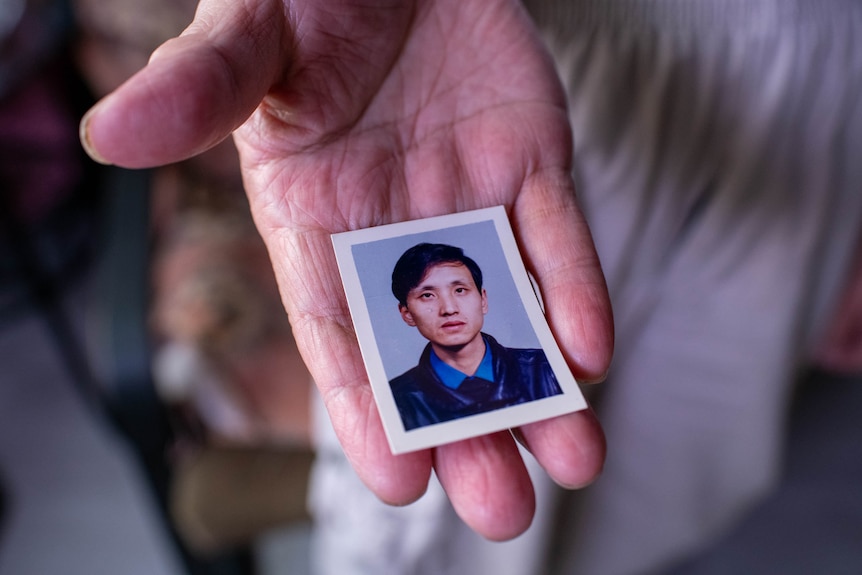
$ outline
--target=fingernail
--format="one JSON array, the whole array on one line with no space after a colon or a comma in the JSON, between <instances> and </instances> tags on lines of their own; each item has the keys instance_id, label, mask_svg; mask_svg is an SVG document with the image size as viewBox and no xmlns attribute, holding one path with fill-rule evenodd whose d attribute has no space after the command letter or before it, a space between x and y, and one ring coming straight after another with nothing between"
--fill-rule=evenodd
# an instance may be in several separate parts
<instances>
[{"instance_id":1,"label":"fingernail","mask_svg":"<svg viewBox=\"0 0 862 575\"><path fill-rule=\"evenodd\" d=\"M90 109L83 117L79 126L79 138L84 149L89 156L95 161L104 165L111 165L111 163L101 156L92 143L89 136L89 124L92 117L98 106L98 105Z\"/></svg>"},{"instance_id":2,"label":"fingernail","mask_svg":"<svg viewBox=\"0 0 862 575\"><path fill-rule=\"evenodd\" d=\"M594 378L579 378L578 381L580 383L591 385L602 383L606 380L608 375L608 370L598 377Z\"/></svg>"}]
</instances>

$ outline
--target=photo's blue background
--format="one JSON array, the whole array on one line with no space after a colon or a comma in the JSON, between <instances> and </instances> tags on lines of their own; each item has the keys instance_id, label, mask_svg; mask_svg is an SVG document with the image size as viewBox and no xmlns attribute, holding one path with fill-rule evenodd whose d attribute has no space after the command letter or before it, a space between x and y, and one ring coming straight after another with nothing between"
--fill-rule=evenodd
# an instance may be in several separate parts
<instances>
[{"instance_id":1,"label":"photo's blue background","mask_svg":"<svg viewBox=\"0 0 862 575\"><path fill-rule=\"evenodd\" d=\"M475 260L483 273L483 286L488 296L488 310L482 330L493 336L505 347L536 348L540 345L518 294L493 222L488 220L475 223L352 245L352 252L377 344L387 376L390 380L415 366L427 342L414 327L408 326L400 316L397 301L391 292L391 273L398 259L410 247L423 242L448 244L462 248L465 254Z\"/></svg>"}]
</instances>

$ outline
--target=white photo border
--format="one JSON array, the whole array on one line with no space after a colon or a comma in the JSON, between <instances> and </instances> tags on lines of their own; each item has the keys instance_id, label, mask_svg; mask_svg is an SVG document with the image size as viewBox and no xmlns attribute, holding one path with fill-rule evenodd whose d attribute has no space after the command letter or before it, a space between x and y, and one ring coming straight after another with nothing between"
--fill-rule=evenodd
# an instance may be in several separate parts
<instances>
[{"instance_id":1,"label":"white photo border","mask_svg":"<svg viewBox=\"0 0 862 575\"><path fill-rule=\"evenodd\" d=\"M504 206L488 208L334 234L332 240L358 342L392 453L396 455L487 434L584 409L587 404L549 328L536 293L523 263ZM394 399L373 328L368 306L353 253L353 246L398 237L488 221L492 222L518 293L536 336L558 380L562 393L508 407L405 431Z\"/></svg>"}]
</instances>

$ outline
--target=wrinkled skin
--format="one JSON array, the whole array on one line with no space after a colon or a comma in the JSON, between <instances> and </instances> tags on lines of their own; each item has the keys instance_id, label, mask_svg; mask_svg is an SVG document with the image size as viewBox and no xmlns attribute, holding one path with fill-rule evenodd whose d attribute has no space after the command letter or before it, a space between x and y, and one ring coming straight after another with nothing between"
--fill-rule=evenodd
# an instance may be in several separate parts
<instances>
[{"instance_id":1,"label":"wrinkled skin","mask_svg":"<svg viewBox=\"0 0 862 575\"><path fill-rule=\"evenodd\" d=\"M531 483L511 433L503 432L397 457L390 454L361 360L331 246L330 233L496 205L506 206L526 263L542 290L550 324L576 377L585 380L601 380L609 365L613 341L612 320L605 284L587 227L578 208L571 179L571 143L563 95L551 64L520 4L509 0L395 0L341 1L203 0L189 29L157 50L147 67L95 107L82 121L82 141L95 159L128 167L154 166L180 160L209 148L233 132L256 224L266 243L300 350L316 381L345 452L362 480L385 502L402 506L423 495L433 465L458 514L476 531L495 541L515 537L529 526L535 506ZM515 433L558 484L573 488L586 485L600 473L605 454L604 436L591 410L521 427Z\"/></svg>"}]
</instances>

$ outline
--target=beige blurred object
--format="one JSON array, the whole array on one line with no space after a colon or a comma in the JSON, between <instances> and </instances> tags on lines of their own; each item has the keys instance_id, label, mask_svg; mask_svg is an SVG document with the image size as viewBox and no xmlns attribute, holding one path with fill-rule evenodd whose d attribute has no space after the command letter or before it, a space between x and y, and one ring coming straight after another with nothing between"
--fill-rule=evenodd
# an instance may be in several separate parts
<instances>
[{"instance_id":1,"label":"beige blurred object","mask_svg":"<svg viewBox=\"0 0 862 575\"><path fill-rule=\"evenodd\" d=\"M74 0L73 5L78 20L84 30L97 33L107 38L114 38L129 44L151 50L167 39L176 35L192 20L198 0L151 0L144 2L136 0Z\"/></svg>"},{"instance_id":2,"label":"beige blurred object","mask_svg":"<svg viewBox=\"0 0 862 575\"><path fill-rule=\"evenodd\" d=\"M180 534L189 546L201 553L210 553L236 546L251 543L257 536L290 523L309 520L306 510L307 479L312 460L312 452L271 447L245 448L222 448L204 450L191 456L184 462L175 482L170 502L172 515Z\"/></svg>"},{"instance_id":3,"label":"beige blurred object","mask_svg":"<svg viewBox=\"0 0 862 575\"><path fill-rule=\"evenodd\" d=\"M169 507L178 532L191 549L206 554L250 543L268 531L298 521L307 521L306 500L313 452L310 446L310 395L313 384L296 346L280 298L265 246L255 230L243 195L230 188L216 188L166 170L153 188L163 211L153 273L152 331L162 343L159 357L174 354L172 377L179 379L180 394L165 394L166 400L192 408L203 424L205 438L177 457ZM173 185L185 184L178 192Z\"/></svg>"},{"instance_id":4,"label":"beige blurred object","mask_svg":"<svg viewBox=\"0 0 862 575\"><path fill-rule=\"evenodd\" d=\"M145 65L154 49L168 39L179 34L192 20L197 2L190 0L161 0L145 2L136 2L129 0L74 0L73 4L79 35L76 52L78 63L95 93L100 96L108 93Z\"/></svg>"},{"instance_id":5,"label":"beige blurred object","mask_svg":"<svg viewBox=\"0 0 862 575\"><path fill-rule=\"evenodd\" d=\"M163 219L153 269L153 290L152 329L159 341L179 343L194 350L212 376L210 385L220 385L221 393L243 412L249 428L241 437L221 436L215 428L214 439L220 441L269 442L308 445L311 379L296 346L288 319L282 305L267 251L254 226L243 195L237 191L187 182L184 190L177 192L168 185L157 181L154 192L157 197L167 195L160 208L172 216Z\"/></svg>"}]
</instances>

